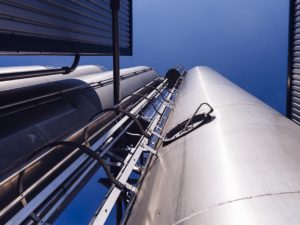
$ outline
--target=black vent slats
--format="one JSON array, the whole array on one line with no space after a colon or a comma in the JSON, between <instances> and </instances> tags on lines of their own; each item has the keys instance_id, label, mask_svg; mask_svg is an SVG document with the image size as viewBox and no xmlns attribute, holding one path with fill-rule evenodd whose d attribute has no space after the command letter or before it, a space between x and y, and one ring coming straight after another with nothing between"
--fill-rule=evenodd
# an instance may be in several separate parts
<instances>
[{"instance_id":1,"label":"black vent slats","mask_svg":"<svg viewBox=\"0 0 300 225\"><path fill-rule=\"evenodd\" d=\"M300 124L300 0L290 0L290 32L289 55L289 75L288 89L287 110L287 114L290 119L299 124Z\"/></svg>"}]
</instances>

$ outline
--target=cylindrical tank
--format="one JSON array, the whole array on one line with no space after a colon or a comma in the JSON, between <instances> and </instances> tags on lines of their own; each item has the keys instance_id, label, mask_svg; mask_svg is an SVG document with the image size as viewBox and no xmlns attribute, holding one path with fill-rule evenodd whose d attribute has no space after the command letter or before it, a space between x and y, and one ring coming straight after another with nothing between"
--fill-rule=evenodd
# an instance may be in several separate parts
<instances>
[{"instance_id":1,"label":"cylindrical tank","mask_svg":"<svg viewBox=\"0 0 300 225\"><path fill-rule=\"evenodd\" d=\"M53 77L44 77L45 80L38 78L31 78L19 80L0 82L0 122L1 126L0 133L0 211L4 208L15 198L19 195L18 182L19 173L17 171L38 155L32 155L35 150L48 143L68 138L72 135L70 141L74 141L79 143L83 143L83 131L76 132L95 117L93 116L98 113L103 109L113 107L112 71L92 73L93 68L89 67L79 67L76 76L66 76L62 75ZM149 67L140 66L121 70L121 92L123 97L130 95L134 92L150 82L156 87L162 81L158 79L156 71ZM61 148L56 151L49 154L30 167L26 172L23 183L25 188L29 186L70 153L63 148ZM89 127L89 136L94 133L114 118L114 112L108 112L99 120ZM133 103L139 99L122 101L121 107L125 109L129 107L130 103ZM147 88L139 90L139 94L144 94L150 91ZM81 155L78 154L65 164L69 164ZM49 177L48 182L54 177ZM0 225L2 220L0 215Z\"/></svg>"},{"instance_id":2,"label":"cylindrical tank","mask_svg":"<svg viewBox=\"0 0 300 225\"><path fill-rule=\"evenodd\" d=\"M89 121L94 114L103 109L114 106L113 105L112 71L97 73L93 72L90 67L79 67L77 72L78 76L73 77L61 75L53 77L48 76L43 79L37 78L32 78L0 82L0 118L1 126L6 129L0 129L0 182L10 168L16 167L16 164L20 164L22 160L30 155L30 152L44 144L66 137ZM122 97L126 97L156 78L159 76L151 67L141 66L121 70L121 91ZM93 84L98 84L104 81L103 85L93 88ZM133 74L133 76L123 79L127 74Z\"/></svg>"},{"instance_id":3,"label":"cylindrical tank","mask_svg":"<svg viewBox=\"0 0 300 225\"><path fill-rule=\"evenodd\" d=\"M215 119L172 143L158 149L159 157L154 161L146 175L128 221L129 225L156 224L224 225L280 225L285 224L294 225L299 224L300 218L300 127L240 88L211 69L206 67L195 67L189 71L184 78L181 91L177 98L175 109L169 117L164 133L166 133L178 124L192 116L200 103L207 102L214 108L213 115Z\"/></svg>"}]
</instances>

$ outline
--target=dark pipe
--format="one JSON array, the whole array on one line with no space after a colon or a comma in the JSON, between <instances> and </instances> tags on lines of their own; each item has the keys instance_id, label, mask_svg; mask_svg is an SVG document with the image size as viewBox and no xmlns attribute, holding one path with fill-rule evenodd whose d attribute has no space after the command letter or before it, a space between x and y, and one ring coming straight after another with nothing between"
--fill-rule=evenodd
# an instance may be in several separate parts
<instances>
[{"instance_id":1,"label":"dark pipe","mask_svg":"<svg viewBox=\"0 0 300 225\"><path fill-rule=\"evenodd\" d=\"M77 67L79 63L80 57L79 53L78 55L77 53L74 58L74 60L71 66L72 67L64 67L56 69L42 70L32 71L18 72L10 73L0 74L0 81L4 81L20 79L27 78L37 77L44 76L62 74L68 74L74 71Z\"/></svg>"},{"instance_id":2,"label":"dark pipe","mask_svg":"<svg viewBox=\"0 0 300 225\"><path fill-rule=\"evenodd\" d=\"M68 74L72 72L76 69L79 64L80 59L80 55L78 54L76 54L74 58L73 65L72 63L71 67L64 67L61 69L63 69L66 71L62 74Z\"/></svg>"},{"instance_id":3,"label":"dark pipe","mask_svg":"<svg viewBox=\"0 0 300 225\"><path fill-rule=\"evenodd\" d=\"M119 44L119 27L118 14L120 7L120 0L110 0L110 5L112 13L112 27L113 47L113 69L114 85L113 83L114 91L114 105L118 104L120 100L120 66L119 57L120 53Z\"/></svg>"}]
</instances>

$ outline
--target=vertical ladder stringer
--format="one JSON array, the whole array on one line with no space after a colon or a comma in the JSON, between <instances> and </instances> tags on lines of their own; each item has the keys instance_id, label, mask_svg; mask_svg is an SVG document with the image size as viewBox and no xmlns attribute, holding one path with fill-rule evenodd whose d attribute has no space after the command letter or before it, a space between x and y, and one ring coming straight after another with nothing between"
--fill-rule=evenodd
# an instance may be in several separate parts
<instances>
[{"instance_id":1,"label":"vertical ladder stringer","mask_svg":"<svg viewBox=\"0 0 300 225\"><path fill-rule=\"evenodd\" d=\"M117 179L126 186L127 185L134 186L127 183L127 181L134 170L138 161L142 154L146 152L149 153L144 169L149 165L150 156L154 155L158 158L158 152L154 149L159 140L164 138L159 134L162 130L162 127L158 127L159 124L164 124L170 112L171 111L167 112L167 108L172 109L170 106L170 102L174 103L173 102L177 94L178 94L174 87L173 89L169 91L165 99L167 102L165 101L161 104L154 118L151 122L147 129L147 130L151 135L152 138L156 137L156 142L151 142L151 138L149 139L143 135L135 147L131 148L130 153L126 157L124 165L117 175ZM104 224L122 192L120 189L113 185L112 185L102 204L96 212L93 218L90 223L90 225L99 225ZM139 187L134 187L134 196L131 200L131 204L132 203L137 192ZM130 207L127 207L125 215L129 213ZM142 175L138 180L142 180L144 174L142 171ZM123 217L123 221L127 218ZM138 185L141 184L137 181Z\"/></svg>"},{"instance_id":2,"label":"vertical ladder stringer","mask_svg":"<svg viewBox=\"0 0 300 225\"><path fill-rule=\"evenodd\" d=\"M47 204L53 203L50 208L43 216L40 220L38 224L46 224L48 220L55 212L72 194L80 184L81 182L85 181L91 172L99 167L99 166L96 160L84 154L79 157L31 200L10 219L6 224L10 225L20 224L28 220L33 212L37 213L39 210L43 210ZM133 121L125 114L120 120L97 140L93 144L90 148L94 151L99 151L101 157L107 157L107 153L123 134L133 125ZM64 159L38 180L30 187L25 190L5 208L0 213L0 217L10 210L14 206L18 203L49 176L55 172L57 168L63 164L68 158ZM141 110L145 108L149 103L147 99L142 99L129 113L138 117ZM146 97L150 99L159 96L158 90L152 90ZM167 83L166 79L159 84L157 88L162 91L166 88ZM47 154L43 154L18 172L21 172L37 161ZM134 187L127 184L124 180L123 183L125 187L135 192L136 190ZM79 151L79 149L75 149L70 155L72 155ZM130 164L130 162L123 162L124 166ZM134 170L138 169L134 164ZM55 149L51 149L49 153ZM123 180L118 178L121 182Z\"/></svg>"}]
</instances>

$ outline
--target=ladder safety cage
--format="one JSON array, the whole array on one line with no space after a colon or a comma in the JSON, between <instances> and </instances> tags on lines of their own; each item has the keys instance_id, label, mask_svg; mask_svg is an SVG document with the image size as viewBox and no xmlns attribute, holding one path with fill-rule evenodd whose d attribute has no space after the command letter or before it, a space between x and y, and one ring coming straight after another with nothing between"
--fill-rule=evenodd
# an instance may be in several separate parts
<instances>
[{"instance_id":1,"label":"ladder safety cage","mask_svg":"<svg viewBox=\"0 0 300 225\"><path fill-rule=\"evenodd\" d=\"M99 111L87 124L64 141L56 141L48 144L33 153L24 167L7 178L2 184L11 180L17 178L18 182L18 195L13 201L0 211L0 221L5 221L9 224L19 224L28 221L34 221L34 223L44 224L53 222L59 211L63 210L64 202L68 202L71 197L80 190L80 188L99 167L103 167L108 177L107 181L111 190L108 195L115 198L114 194L116 189L120 192L129 204L137 192L141 179L137 179L134 183L130 175L134 172L142 175L148 160L151 155L158 156L155 146L157 141L155 133L159 133L163 130L159 125L163 125L170 110L162 99L166 101L174 100L176 91L167 89L168 83L167 79L157 78L145 86L139 89L133 94L126 97L117 105L112 108ZM44 157L62 147L65 146L69 147L70 154L60 162L43 175L30 186L24 186L24 177L26 177L26 170L34 165ZM114 114L114 119L104 126L89 135L88 128L93 127L96 122L104 116L110 113ZM140 120L143 111L153 110L152 104L158 103L157 109L150 121ZM22 204L23 208L19 209L9 220L4 219L6 215L11 215L10 211L15 211L18 204ZM83 133L82 143L72 142L73 136L77 136L81 133ZM68 160L78 153L80 153L71 164L68 164ZM45 183L53 174L57 174L55 178L49 183ZM119 219L124 217L123 212L130 209L129 208L119 211L123 216L118 216ZM110 197L104 199L103 205L106 206L107 202ZM156 87L149 92L148 86L148 85ZM111 205L120 204L119 198ZM59 169L65 165L68 166L63 170ZM133 132L139 134L138 136L132 136ZM139 99L132 101L133 96ZM112 112L119 112L116 115ZM40 189L40 193L35 191ZM42 150L49 149L45 152Z\"/></svg>"},{"instance_id":2,"label":"ladder safety cage","mask_svg":"<svg viewBox=\"0 0 300 225\"><path fill-rule=\"evenodd\" d=\"M159 157L159 153L157 149L162 141L161 137L162 129L167 120L171 110L165 102L175 101L176 93L175 86L170 90L168 87L168 82L166 78L164 82L165 84L164 89L157 88L157 90L153 88L156 93L156 98L147 97L150 99L142 98L147 101L152 100L156 100L159 102L159 106L156 112L153 108L151 104L149 105L148 110L153 110L155 113L146 130L151 136L149 137L145 135L140 135L133 147L130 147L130 154L128 154L124 160L126 162L121 169L116 175L117 179L121 182L127 182L132 179L131 174L138 169L139 177L134 179L135 184L134 189L138 191L142 183L142 181L147 172L152 161L153 157ZM102 204L95 214L94 218L91 221L89 225L104 224L113 208L116 204L116 209L120 208L123 210L117 210L117 219L118 217L117 224L125 224L128 216L129 215L135 200L137 194L135 190L128 196L124 196L118 188L111 186ZM107 180L105 179L101 181L107 186ZM164 90L167 94L161 96ZM162 103L159 98L163 99ZM132 146L133 142L129 142ZM146 85L147 89L150 86ZM125 209L122 208L126 205Z\"/></svg>"}]
</instances>

